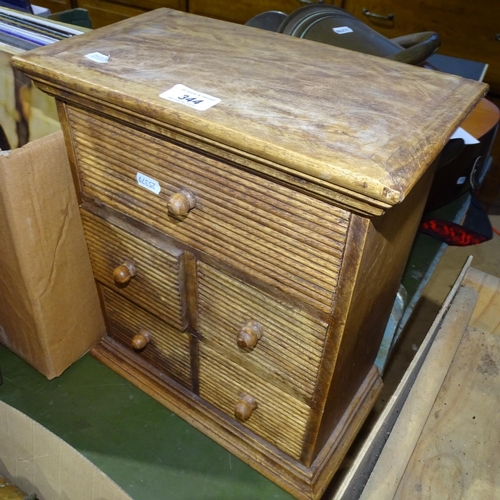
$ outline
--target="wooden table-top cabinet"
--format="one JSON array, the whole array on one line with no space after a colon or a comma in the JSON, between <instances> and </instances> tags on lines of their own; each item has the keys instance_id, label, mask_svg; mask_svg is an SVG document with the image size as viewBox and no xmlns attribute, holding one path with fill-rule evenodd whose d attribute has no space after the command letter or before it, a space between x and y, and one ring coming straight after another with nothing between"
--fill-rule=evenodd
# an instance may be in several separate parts
<instances>
[{"instance_id":1,"label":"wooden table-top cabinet","mask_svg":"<svg viewBox=\"0 0 500 500\"><path fill-rule=\"evenodd\" d=\"M107 335L92 351L95 356L299 498L319 498L377 397L382 383L374 362L433 175L434 160L454 130L485 92L487 86L460 78L286 36L170 10L161 9L21 56L14 63L30 75L40 88L56 97L79 198L87 243L108 326Z\"/></svg>"}]
</instances>

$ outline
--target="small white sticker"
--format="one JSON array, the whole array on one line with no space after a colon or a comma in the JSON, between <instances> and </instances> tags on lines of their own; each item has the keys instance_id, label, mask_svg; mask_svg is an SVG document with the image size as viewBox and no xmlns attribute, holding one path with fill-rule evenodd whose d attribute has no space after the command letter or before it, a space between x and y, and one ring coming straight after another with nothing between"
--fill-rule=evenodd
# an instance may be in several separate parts
<instances>
[{"instance_id":1,"label":"small white sticker","mask_svg":"<svg viewBox=\"0 0 500 500\"><path fill-rule=\"evenodd\" d=\"M333 28L333 31L338 34L343 34L352 33L353 31L350 27L346 26L342 26L344 27L339 27Z\"/></svg>"},{"instance_id":2,"label":"small white sticker","mask_svg":"<svg viewBox=\"0 0 500 500\"><path fill-rule=\"evenodd\" d=\"M461 185L464 184L467 178L465 177L459 177L457 181L457 185Z\"/></svg>"},{"instance_id":3,"label":"small white sticker","mask_svg":"<svg viewBox=\"0 0 500 500\"><path fill-rule=\"evenodd\" d=\"M106 55L99 52L93 52L95 53L90 53L85 55L84 57L95 62L103 64L108 62L110 58L110 55Z\"/></svg>"},{"instance_id":4,"label":"small white sticker","mask_svg":"<svg viewBox=\"0 0 500 500\"><path fill-rule=\"evenodd\" d=\"M222 101L222 100L191 89L181 84L178 84L159 95L159 97L191 107L201 111L206 110Z\"/></svg>"},{"instance_id":5,"label":"small white sticker","mask_svg":"<svg viewBox=\"0 0 500 500\"><path fill-rule=\"evenodd\" d=\"M158 195L161 191L161 187L159 183L154 179L153 179L146 175L139 172L137 172L136 176L137 182L140 186Z\"/></svg>"}]
</instances>

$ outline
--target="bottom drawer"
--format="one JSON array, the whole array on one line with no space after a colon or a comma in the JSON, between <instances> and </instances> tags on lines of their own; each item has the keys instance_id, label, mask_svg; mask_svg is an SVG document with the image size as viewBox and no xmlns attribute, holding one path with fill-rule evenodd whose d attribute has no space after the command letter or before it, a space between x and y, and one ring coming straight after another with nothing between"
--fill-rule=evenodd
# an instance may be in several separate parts
<instances>
[{"instance_id":1,"label":"bottom drawer","mask_svg":"<svg viewBox=\"0 0 500 500\"><path fill-rule=\"evenodd\" d=\"M261 377L244 369L201 343L199 350L200 361L199 372L199 391L201 397L228 415L238 420L248 428L278 448L296 459L300 459L306 427L311 410L307 405L264 381L265 373Z\"/></svg>"},{"instance_id":2,"label":"bottom drawer","mask_svg":"<svg viewBox=\"0 0 500 500\"><path fill-rule=\"evenodd\" d=\"M147 312L102 285L101 289L110 331L108 332L110 336L136 353L138 357L188 388L192 390L191 358L190 353L190 335L179 331L167 325L163 321Z\"/></svg>"}]
</instances>

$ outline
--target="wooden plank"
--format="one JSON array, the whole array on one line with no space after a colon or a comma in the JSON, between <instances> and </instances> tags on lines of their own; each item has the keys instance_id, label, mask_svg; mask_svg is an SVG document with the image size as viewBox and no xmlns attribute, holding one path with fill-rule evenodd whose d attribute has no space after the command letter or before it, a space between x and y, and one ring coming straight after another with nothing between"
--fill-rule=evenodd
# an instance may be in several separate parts
<instances>
[{"instance_id":1,"label":"wooden plank","mask_svg":"<svg viewBox=\"0 0 500 500\"><path fill-rule=\"evenodd\" d=\"M470 326L477 328L487 333L500 334L500 280L493 276L471 268L465 278L464 283L468 286L474 287L478 292L479 298L470 323Z\"/></svg>"},{"instance_id":2,"label":"wooden plank","mask_svg":"<svg viewBox=\"0 0 500 500\"><path fill-rule=\"evenodd\" d=\"M475 499L500 497L500 430L498 426L498 409L500 405L500 386L499 367L496 360L500 359L500 280L472 268L464 281L467 285L471 284L478 291L478 300L470 325L465 334L425 425L394 498L410 499L415 498L437 499L448 498Z\"/></svg>"},{"instance_id":3,"label":"wooden plank","mask_svg":"<svg viewBox=\"0 0 500 500\"><path fill-rule=\"evenodd\" d=\"M498 409L500 405L500 388L499 371L495 361L500 355L500 340L498 336L469 327L446 379L431 412L394 497L400 499L424 498L428 499L457 498L463 499L500 498L500 457L498 421Z\"/></svg>"},{"instance_id":4,"label":"wooden plank","mask_svg":"<svg viewBox=\"0 0 500 500\"><path fill-rule=\"evenodd\" d=\"M477 291L469 287L462 287L458 292L425 360L386 444L360 498L361 500L374 499L388 499L393 498L406 466L422 430L428 415L440 389L468 324L477 300Z\"/></svg>"},{"instance_id":5,"label":"wooden plank","mask_svg":"<svg viewBox=\"0 0 500 500\"><path fill-rule=\"evenodd\" d=\"M455 297L470 266L472 258L470 257L465 264L453 287L445 300L442 307L403 378L365 442L350 470L332 498L336 500L353 500L359 498L389 435L403 406L424 361L450 307L451 303Z\"/></svg>"}]
</instances>

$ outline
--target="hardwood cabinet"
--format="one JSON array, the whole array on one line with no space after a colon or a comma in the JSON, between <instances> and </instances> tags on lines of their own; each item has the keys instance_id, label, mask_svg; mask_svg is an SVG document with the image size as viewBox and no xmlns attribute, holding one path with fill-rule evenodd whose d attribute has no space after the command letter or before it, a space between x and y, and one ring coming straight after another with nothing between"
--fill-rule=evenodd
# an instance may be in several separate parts
<instances>
[{"instance_id":1,"label":"hardwood cabinet","mask_svg":"<svg viewBox=\"0 0 500 500\"><path fill-rule=\"evenodd\" d=\"M92 23L92 28L95 29L124 20L125 19L139 15L149 10L145 8L137 2L136 5L124 5L120 3L115 3L111 1L95 0L78 0L78 7L82 8L87 10Z\"/></svg>"},{"instance_id":2,"label":"hardwood cabinet","mask_svg":"<svg viewBox=\"0 0 500 500\"><path fill-rule=\"evenodd\" d=\"M342 7L388 38L424 31L436 31L441 35L442 43L439 53L446 55L483 62L489 65L485 79L495 93L500 93L500 3L496 0L487 0L483 2L463 2L459 0L422 0L418 2L400 2L392 0L343 0Z\"/></svg>"},{"instance_id":3,"label":"hardwood cabinet","mask_svg":"<svg viewBox=\"0 0 500 500\"><path fill-rule=\"evenodd\" d=\"M35 5L49 9L53 13L68 10L75 7L75 6L71 0L36 0L36 2L33 2Z\"/></svg>"},{"instance_id":4,"label":"hardwood cabinet","mask_svg":"<svg viewBox=\"0 0 500 500\"><path fill-rule=\"evenodd\" d=\"M136 16L148 11L164 7L172 8L183 11L187 11L187 0L125 0L118 2L111 0L75 0L80 8L87 9L94 29L118 22L128 18Z\"/></svg>"},{"instance_id":5,"label":"hardwood cabinet","mask_svg":"<svg viewBox=\"0 0 500 500\"><path fill-rule=\"evenodd\" d=\"M372 406L382 385L374 362L433 175L433 163L447 139L486 90L483 84L320 44L171 10L161 9L24 55L14 60L45 91L56 97L79 197L89 251L108 324L107 336L92 350L95 356L300 499L319 498ZM91 57L97 51L110 59Z\"/></svg>"},{"instance_id":6,"label":"hardwood cabinet","mask_svg":"<svg viewBox=\"0 0 500 500\"><path fill-rule=\"evenodd\" d=\"M262 0L256 1L246 0L235 2L230 2L223 0L210 1L204 0L189 0L189 12L191 13L210 17L232 22L243 24L258 14L272 10L279 11L289 14L304 5L312 3L317 3L313 0ZM333 4L337 4L342 0L326 0L322 3Z\"/></svg>"}]
</instances>

